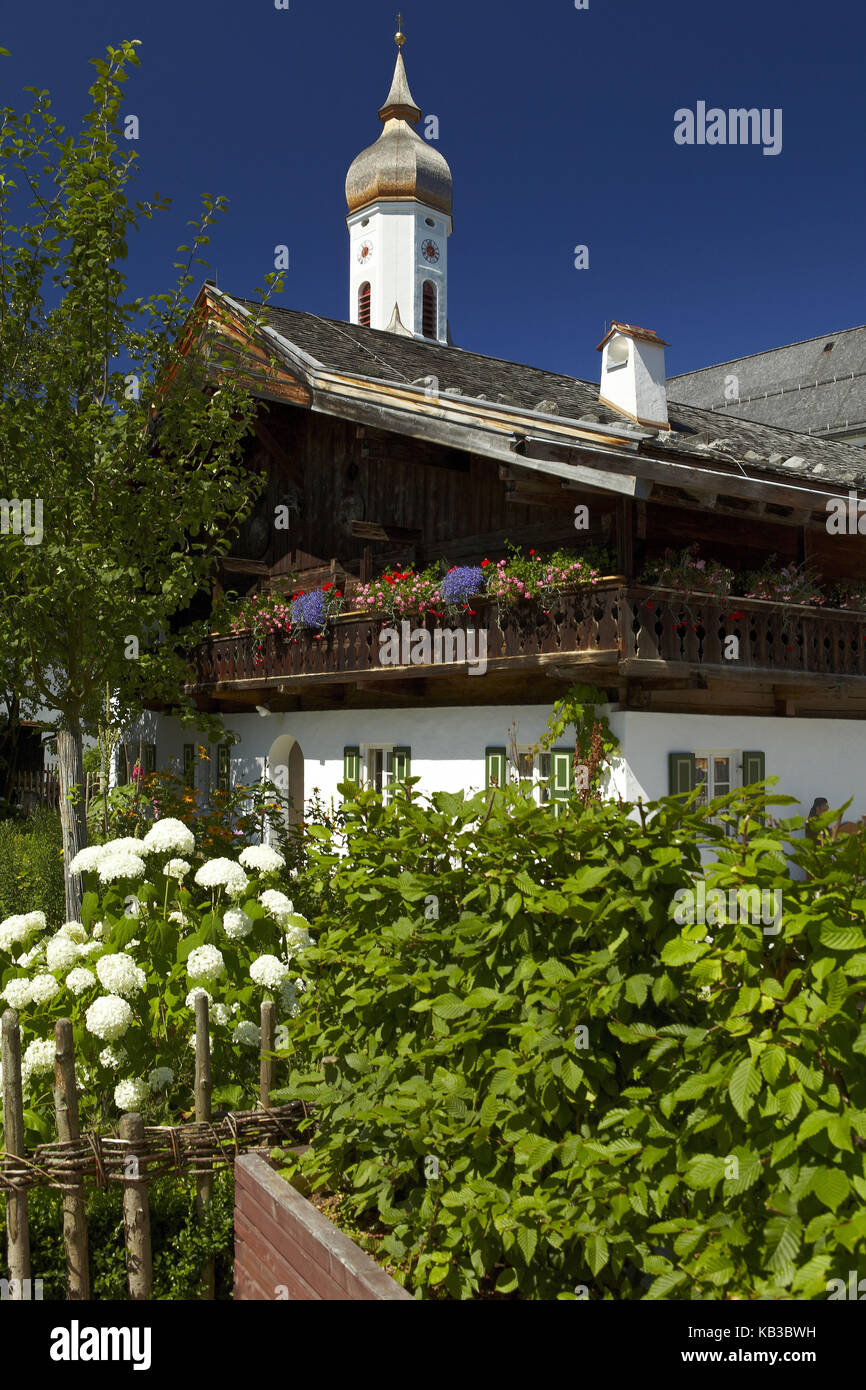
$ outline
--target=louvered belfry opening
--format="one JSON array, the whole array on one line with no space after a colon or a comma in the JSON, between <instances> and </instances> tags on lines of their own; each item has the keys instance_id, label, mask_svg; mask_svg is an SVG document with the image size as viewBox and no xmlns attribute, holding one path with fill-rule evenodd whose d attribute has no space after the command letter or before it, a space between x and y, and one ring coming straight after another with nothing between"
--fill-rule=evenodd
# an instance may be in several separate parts
<instances>
[{"instance_id":1,"label":"louvered belfry opening","mask_svg":"<svg viewBox=\"0 0 866 1390\"><path fill-rule=\"evenodd\" d=\"M370 326L371 320L371 286L370 282L366 282L360 287L359 294L359 322L361 326Z\"/></svg>"},{"instance_id":2,"label":"louvered belfry opening","mask_svg":"<svg viewBox=\"0 0 866 1390\"><path fill-rule=\"evenodd\" d=\"M432 282L428 281L423 284L423 299L422 326L423 336L436 339L438 326L438 302L436 286Z\"/></svg>"}]
</instances>

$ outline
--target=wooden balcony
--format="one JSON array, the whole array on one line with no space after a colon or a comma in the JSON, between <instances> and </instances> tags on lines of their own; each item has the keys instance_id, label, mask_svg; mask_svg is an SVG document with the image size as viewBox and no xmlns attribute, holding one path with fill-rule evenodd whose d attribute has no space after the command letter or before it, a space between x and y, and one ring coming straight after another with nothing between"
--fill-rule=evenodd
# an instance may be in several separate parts
<instances>
[{"instance_id":1,"label":"wooden balcony","mask_svg":"<svg viewBox=\"0 0 866 1390\"><path fill-rule=\"evenodd\" d=\"M684 599L671 590L630 585L616 578L603 580L597 587L568 590L546 613L534 600L498 611L495 601L476 600L474 617L411 619L411 629L487 629L487 671L518 672L533 669L608 685L681 677L688 673L806 683L866 678L866 614L752 600L720 600L699 595ZM272 690L293 694L317 685L464 675L467 663L453 660L431 665L382 666L379 637L385 621L381 615L346 612L322 638L310 633L269 635L261 648L250 633L214 637L194 654L196 677L189 689L204 698Z\"/></svg>"}]
</instances>

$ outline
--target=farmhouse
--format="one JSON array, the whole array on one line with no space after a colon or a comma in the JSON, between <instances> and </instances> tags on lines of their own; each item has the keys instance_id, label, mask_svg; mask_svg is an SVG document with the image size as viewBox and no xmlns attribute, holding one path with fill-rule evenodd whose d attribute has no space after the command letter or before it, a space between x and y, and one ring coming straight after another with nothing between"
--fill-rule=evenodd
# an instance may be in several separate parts
<instances>
[{"instance_id":1,"label":"farmhouse","mask_svg":"<svg viewBox=\"0 0 866 1390\"><path fill-rule=\"evenodd\" d=\"M393 83L380 113L382 134L352 162L347 179L350 299L347 323L267 305L263 309L208 282L198 296L190 328L231 354L262 403L248 462L267 477L263 497L222 565L218 584L242 594L291 595L325 588L345 595L345 610L322 631L272 633L260 643L251 631L216 632L196 654L191 688L200 709L221 712L234 741L200 758L194 735L165 713L149 712L130 740L143 739L151 766L176 758L200 788L269 776L288 787L298 816L313 794L337 801L343 779L368 781L387 794L395 779L412 773L425 791L481 789L510 775L532 783L541 802L569 795L573 746L533 752L555 701L577 681L599 690L621 749L607 788L612 795L651 798L700 786L708 797L771 775L807 809L818 794L866 812L866 612L856 606L866 543L856 529L828 528L828 517L866 486L866 453L849 444L786 428L783 415L770 424L688 402L665 377L665 341L654 331L614 320L601 345L599 380L590 382L479 354L452 342L448 322L448 262L453 190L446 159L416 129L422 117L408 86L401 36ZM427 662L390 643L388 663L380 660L382 628L400 629L358 596L384 573L416 573L430 566L496 567L512 546L541 557L561 548L607 558L595 583L563 587L549 606L530 600L504 605L479 592L459 622L485 639L486 669L469 671L457 643L435 645L437 626L456 626L428 615L410 620L446 659ZM822 575L820 602L717 593L661 583L664 555L697 544L700 556L741 574L772 564Z\"/></svg>"}]
</instances>

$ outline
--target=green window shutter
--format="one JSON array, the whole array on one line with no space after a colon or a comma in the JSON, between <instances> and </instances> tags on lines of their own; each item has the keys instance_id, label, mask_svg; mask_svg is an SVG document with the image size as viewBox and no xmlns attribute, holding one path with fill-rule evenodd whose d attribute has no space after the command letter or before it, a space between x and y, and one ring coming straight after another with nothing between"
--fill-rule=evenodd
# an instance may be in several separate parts
<instances>
[{"instance_id":1,"label":"green window shutter","mask_svg":"<svg viewBox=\"0 0 866 1390\"><path fill-rule=\"evenodd\" d=\"M411 776L411 747L395 747L393 753L393 782L402 782Z\"/></svg>"},{"instance_id":2,"label":"green window shutter","mask_svg":"<svg viewBox=\"0 0 866 1390\"><path fill-rule=\"evenodd\" d=\"M756 751L744 751L743 758L742 780L744 786L765 780L766 775L766 760L764 752Z\"/></svg>"},{"instance_id":3,"label":"green window shutter","mask_svg":"<svg viewBox=\"0 0 866 1390\"><path fill-rule=\"evenodd\" d=\"M669 795L681 795L690 793L694 790L696 783L696 776L695 757L693 753L670 753L669 758Z\"/></svg>"},{"instance_id":4,"label":"green window shutter","mask_svg":"<svg viewBox=\"0 0 866 1390\"><path fill-rule=\"evenodd\" d=\"M344 781L359 785L361 776L360 769L360 746L344 747Z\"/></svg>"},{"instance_id":5,"label":"green window shutter","mask_svg":"<svg viewBox=\"0 0 866 1390\"><path fill-rule=\"evenodd\" d=\"M217 750L217 789L220 793L228 795L230 791L230 748L226 745L220 745Z\"/></svg>"},{"instance_id":6,"label":"green window shutter","mask_svg":"<svg viewBox=\"0 0 866 1390\"><path fill-rule=\"evenodd\" d=\"M156 761L157 749L156 744L149 743L144 745L144 770L145 774L152 774L156 772Z\"/></svg>"},{"instance_id":7,"label":"green window shutter","mask_svg":"<svg viewBox=\"0 0 866 1390\"><path fill-rule=\"evenodd\" d=\"M550 794L555 818L563 814L574 787L574 748L559 748L551 751L551 771Z\"/></svg>"},{"instance_id":8,"label":"green window shutter","mask_svg":"<svg viewBox=\"0 0 866 1390\"><path fill-rule=\"evenodd\" d=\"M184 782L187 787L194 787L195 783L195 746L192 744L183 744L183 776Z\"/></svg>"},{"instance_id":9,"label":"green window shutter","mask_svg":"<svg viewBox=\"0 0 866 1390\"><path fill-rule=\"evenodd\" d=\"M485 751L485 786L487 790L497 787L504 788L507 783L507 755L505 747L487 747Z\"/></svg>"}]
</instances>

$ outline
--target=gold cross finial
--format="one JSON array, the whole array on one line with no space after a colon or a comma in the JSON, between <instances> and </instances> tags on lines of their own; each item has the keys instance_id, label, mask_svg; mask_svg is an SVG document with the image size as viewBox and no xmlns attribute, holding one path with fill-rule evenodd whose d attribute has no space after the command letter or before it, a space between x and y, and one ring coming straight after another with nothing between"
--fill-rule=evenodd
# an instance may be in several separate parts
<instances>
[{"instance_id":1,"label":"gold cross finial","mask_svg":"<svg viewBox=\"0 0 866 1390\"><path fill-rule=\"evenodd\" d=\"M403 32L403 19L402 14L398 14L397 20L398 26L398 31L394 38L398 48L402 48L407 40Z\"/></svg>"}]
</instances>

